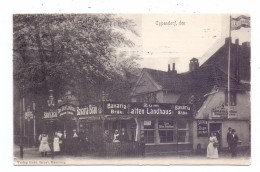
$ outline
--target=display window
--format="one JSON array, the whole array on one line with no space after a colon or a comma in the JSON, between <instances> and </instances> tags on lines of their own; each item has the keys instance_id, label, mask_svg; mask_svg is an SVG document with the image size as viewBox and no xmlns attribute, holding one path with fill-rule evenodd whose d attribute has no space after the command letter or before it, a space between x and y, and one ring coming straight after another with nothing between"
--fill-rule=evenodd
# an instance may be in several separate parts
<instances>
[{"instance_id":1,"label":"display window","mask_svg":"<svg viewBox=\"0 0 260 172\"><path fill-rule=\"evenodd\" d=\"M178 128L178 132L177 130L178 136L178 143L190 143L192 138L191 127L191 122L188 120L179 120L177 124Z\"/></svg>"},{"instance_id":2,"label":"display window","mask_svg":"<svg viewBox=\"0 0 260 172\"><path fill-rule=\"evenodd\" d=\"M158 121L158 127L159 133L160 143L176 143L177 141L176 124L176 122L174 121Z\"/></svg>"},{"instance_id":3,"label":"display window","mask_svg":"<svg viewBox=\"0 0 260 172\"><path fill-rule=\"evenodd\" d=\"M144 120L146 121L142 121L141 126L141 132L144 136L144 139L145 143L155 143L155 121L153 120Z\"/></svg>"}]
</instances>

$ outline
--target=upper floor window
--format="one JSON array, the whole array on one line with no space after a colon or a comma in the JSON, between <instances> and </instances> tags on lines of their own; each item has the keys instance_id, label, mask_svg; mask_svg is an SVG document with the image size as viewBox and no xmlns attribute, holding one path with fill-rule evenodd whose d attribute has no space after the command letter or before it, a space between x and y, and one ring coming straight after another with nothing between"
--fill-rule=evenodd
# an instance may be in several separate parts
<instances>
[{"instance_id":1,"label":"upper floor window","mask_svg":"<svg viewBox=\"0 0 260 172\"><path fill-rule=\"evenodd\" d=\"M230 101L229 105L232 106L236 106L237 105L236 96L236 92L230 92L229 101ZM227 107L228 103L228 93L226 90L225 95L225 104Z\"/></svg>"},{"instance_id":2,"label":"upper floor window","mask_svg":"<svg viewBox=\"0 0 260 172\"><path fill-rule=\"evenodd\" d=\"M150 93L142 95L141 95L137 97L137 102L143 102L156 103L157 102L156 93Z\"/></svg>"}]
</instances>

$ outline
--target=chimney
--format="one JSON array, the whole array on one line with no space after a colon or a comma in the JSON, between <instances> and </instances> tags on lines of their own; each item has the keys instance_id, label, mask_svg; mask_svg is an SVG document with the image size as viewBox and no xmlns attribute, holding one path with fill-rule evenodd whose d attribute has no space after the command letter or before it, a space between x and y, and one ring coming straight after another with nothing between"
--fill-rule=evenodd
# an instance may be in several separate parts
<instances>
[{"instance_id":1,"label":"chimney","mask_svg":"<svg viewBox=\"0 0 260 172\"><path fill-rule=\"evenodd\" d=\"M243 41L242 46L250 47L250 42L244 42Z\"/></svg>"},{"instance_id":2,"label":"chimney","mask_svg":"<svg viewBox=\"0 0 260 172\"><path fill-rule=\"evenodd\" d=\"M197 58L193 58L190 60L189 69L190 72L199 68L199 63Z\"/></svg>"},{"instance_id":3,"label":"chimney","mask_svg":"<svg viewBox=\"0 0 260 172\"><path fill-rule=\"evenodd\" d=\"M175 63L172 63L172 71L176 70L175 69Z\"/></svg>"},{"instance_id":4,"label":"chimney","mask_svg":"<svg viewBox=\"0 0 260 172\"><path fill-rule=\"evenodd\" d=\"M231 37L227 37L226 39L225 37L225 44L228 44L230 40L231 43L232 42L232 38Z\"/></svg>"},{"instance_id":5,"label":"chimney","mask_svg":"<svg viewBox=\"0 0 260 172\"><path fill-rule=\"evenodd\" d=\"M168 64L168 72L170 75L173 74L177 74L177 71L175 69L175 63L172 63L172 71L170 68L170 64Z\"/></svg>"}]
</instances>

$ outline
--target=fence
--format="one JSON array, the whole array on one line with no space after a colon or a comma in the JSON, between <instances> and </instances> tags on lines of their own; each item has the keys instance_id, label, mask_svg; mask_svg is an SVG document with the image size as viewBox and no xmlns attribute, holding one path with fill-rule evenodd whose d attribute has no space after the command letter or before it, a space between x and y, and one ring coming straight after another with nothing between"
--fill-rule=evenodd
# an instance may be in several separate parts
<instances>
[{"instance_id":1,"label":"fence","mask_svg":"<svg viewBox=\"0 0 260 172\"><path fill-rule=\"evenodd\" d=\"M120 143L104 143L103 148L102 155L105 157L144 157L145 153L145 143L141 142L128 142L124 143L118 142Z\"/></svg>"}]
</instances>

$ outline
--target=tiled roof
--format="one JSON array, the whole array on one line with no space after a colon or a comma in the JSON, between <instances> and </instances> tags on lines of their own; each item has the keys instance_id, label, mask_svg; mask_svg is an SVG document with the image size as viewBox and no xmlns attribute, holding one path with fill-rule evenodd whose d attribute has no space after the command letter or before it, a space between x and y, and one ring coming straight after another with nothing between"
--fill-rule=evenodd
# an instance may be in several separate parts
<instances>
[{"instance_id":1,"label":"tiled roof","mask_svg":"<svg viewBox=\"0 0 260 172\"><path fill-rule=\"evenodd\" d=\"M215 88L228 89L228 78L227 74L217 67L213 65L207 65L199 68L193 71L180 74L177 74L172 72L168 72L150 69L145 68L144 70L149 73L149 74L155 82L161 86L163 90L170 90L176 92L180 92L181 95L177 103L181 103L185 104L190 103L194 104L194 108L198 110L201 106L204 101L205 101L206 97L205 95L211 92ZM247 90L243 85L237 82L234 78L230 77L230 90Z\"/></svg>"},{"instance_id":2,"label":"tiled roof","mask_svg":"<svg viewBox=\"0 0 260 172\"><path fill-rule=\"evenodd\" d=\"M143 69L152 77L152 78L157 84L161 86L163 90L173 90L177 92L183 91L182 90L181 79L180 75L177 74L172 71L168 72L157 70L150 69L146 68Z\"/></svg>"},{"instance_id":3,"label":"tiled roof","mask_svg":"<svg viewBox=\"0 0 260 172\"><path fill-rule=\"evenodd\" d=\"M215 66L211 65L207 66L201 67L191 72L190 72L183 74L182 79L182 84L183 88L181 96L178 101L178 103L190 103L194 104L195 111L199 109L206 98L206 94L210 93L213 89L214 88L228 89L228 76L221 70ZM241 90L239 91L246 90L246 89L242 84L238 83L235 79L230 77L230 90Z\"/></svg>"},{"instance_id":4,"label":"tiled roof","mask_svg":"<svg viewBox=\"0 0 260 172\"><path fill-rule=\"evenodd\" d=\"M250 80L250 55L251 57L250 47L246 45L243 45L231 44L231 48L230 63L231 64L230 69L230 73L233 78L236 70L236 66L239 66L239 75L241 80L251 81ZM228 43L225 43L222 47L217 50L208 60L201 65L203 67L209 65L214 65L226 73L228 73ZM238 56L239 61L237 62L236 60Z\"/></svg>"}]
</instances>

